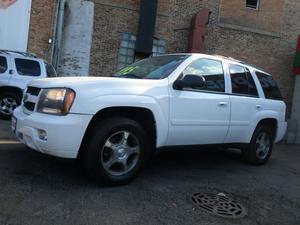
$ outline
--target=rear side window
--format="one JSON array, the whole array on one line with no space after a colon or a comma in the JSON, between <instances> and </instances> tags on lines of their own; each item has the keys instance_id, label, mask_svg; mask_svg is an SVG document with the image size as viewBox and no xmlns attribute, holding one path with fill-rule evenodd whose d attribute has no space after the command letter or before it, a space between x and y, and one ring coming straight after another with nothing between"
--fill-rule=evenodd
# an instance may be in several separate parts
<instances>
[{"instance_id":1,"label":"rear side window","mask_svg":"<svg viewBox=\"0 0 300 225\"><path fill-rule=\"evenodd\" d=\"M30 76L40 76L41 74L41 70L39 62L32 60L22 59L16 58L15 61L17 71L19 75Z\"/></svg>"},{"instance_id":2,"label":"rear side window","mask_svg":"<svg viewBox=\"0 0 300 225\"><path fill-rule=\"evenodd\" d=\"M258 97L258 92L255 83L251 74L249 70L248 69L238 65L232 64L229 65L231 79L232 89L232 93L235 94L247 95L251 96Z\"/></svg>"},{"instance_id":3,"label":"rear side window","mask_svg":"<svg viewBox=\"0 0 300 225\"><path fill-rule=\"evenodd\" d=\"M280 91L276 82L271 76L260 72L256 72L256 74L258 78L264 92L266 98L269 99L277 100L281 100L283 99Z\"/></svg>"},{"instance_id":4,"label":"rear side window","mask_svg":"<svg viewBox=\"0 0 300 225\"><path fill-rule=\"evenodd\" d=\"M48 77L57 77L56 71L55 70L51 64L47 63L45 63L46 67L47 78Z\"/></svg>"},{"instance_id":5,"label":"rear side window","mask_svg":"<svg viewBox=\"0 0 300 225\"><path fill-rule=\"evenodd\" d=\"M7 61L5 57L1 56L0 57L0 73L2 73L6 72L7 68Z\"/></svg>"}]
</instances>

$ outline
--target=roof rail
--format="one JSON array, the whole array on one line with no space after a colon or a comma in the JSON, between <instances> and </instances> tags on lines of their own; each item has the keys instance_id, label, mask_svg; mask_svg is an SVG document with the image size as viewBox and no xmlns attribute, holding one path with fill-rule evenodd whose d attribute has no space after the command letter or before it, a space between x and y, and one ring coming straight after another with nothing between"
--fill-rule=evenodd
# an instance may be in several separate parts
<instances>
[{"instance_id":1,"label":"roof rail","mask_svg":"<svg viewBox=\"0 0 300 225\"><path fill-rule=\"evenodd\" d=\"M4 54L8 54L13 53L21 55L25 57L37 58L38 57L34 54L25 52L10 50L8 50L0 49L0 53Z\"/></svg>"}]
</instances>

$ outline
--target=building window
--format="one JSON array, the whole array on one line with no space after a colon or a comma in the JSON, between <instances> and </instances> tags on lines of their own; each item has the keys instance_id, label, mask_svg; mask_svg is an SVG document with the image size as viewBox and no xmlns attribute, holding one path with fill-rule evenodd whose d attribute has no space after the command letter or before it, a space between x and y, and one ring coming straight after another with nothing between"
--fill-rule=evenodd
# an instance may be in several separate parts
<instances>
[{"instance_id":1,"label":"building window","mask_svg":"<svg viewBox=\"0 0 300 225\"><path fill-rule=\"evenodd\" d=\"M165 54L166 41L161 39L154 39L153 42L153 46L152 53L153 51L153 56L157 56L160 55Z\"/></svg>"},{"instance_id":2,"label":"building window","mask_svg":"<svg viewBox=\"0 0 300 225\"><path fill-rule=\"evenodd\" d=\"M131 64L135 61L140 59L135 58L135 49L136 37L134 34L128 33L122 33L121 36L121 41L118 56L118 60L117 69L121 69ZM164 54L165 52L166 41L162 39L155 38L153 41L153 47L152 52L153 52L152 56L156 56Z\"/></svg>"},{"instance_id":3,"label":"building window","mask_svg":"<svg viewBox=\"0 0 300 225\"><path fill-rule=\"evenodd\" d=\"M246 0L246 7L249 8L254 9L258 9L259 5L259 0Z\"/></svg>"},{"instance_id":4,"label":"building window","mask_svg":"<svg viewBox=\"0 0 300 225\"><path fill-rule=\"evenodd\" d=\"M134 62L135 48L136 36L132 34L128 33L122 33L121 36L121 40L118 57L118 69L121 69L130 64Z\"/></svg>"}]
</instances>

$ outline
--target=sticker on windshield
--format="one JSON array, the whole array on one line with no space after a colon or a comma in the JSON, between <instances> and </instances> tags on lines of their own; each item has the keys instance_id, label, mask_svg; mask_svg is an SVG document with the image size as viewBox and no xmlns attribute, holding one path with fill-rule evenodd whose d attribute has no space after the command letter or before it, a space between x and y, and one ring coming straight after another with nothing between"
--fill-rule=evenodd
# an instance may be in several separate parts
<instances>
[{"instance_id":1,"label":"sticker on windshield","mask_svg":"<svg viewBox=\"0 0 300 225\"><path fill-rule=\"evenodd\" d=\"M118 74L123 75L129 74L133 72L134 71L140 67L138 66L131 66L127 67L119 71Z\"/></svg>"}]
</instances>

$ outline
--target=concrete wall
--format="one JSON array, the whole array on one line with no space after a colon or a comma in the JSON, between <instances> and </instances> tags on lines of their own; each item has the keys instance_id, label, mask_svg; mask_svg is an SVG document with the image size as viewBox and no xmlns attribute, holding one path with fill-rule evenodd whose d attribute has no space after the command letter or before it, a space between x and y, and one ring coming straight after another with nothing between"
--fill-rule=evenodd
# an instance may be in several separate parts
<instances>
[{"instance_id":1,"label":"concrete wall","mask_svg":"<svg viewBox=\"0 0 300 225\"><path fill-rule=\"evenodd\" d=\"M63 26L62 38L60 47L58 55L59 60L58 73L61 76L88 76L89 74L90 55L92 40L93 28L94 10L94 6L93 2L89 1L75 0L66 1L64 13Z\"/></svg>"},{"instance_id":2,"label":"concrete wall","mask_svg":"<svg viewBox=\"0 0 300 225\"><path fill-rule=\"evenodd\" d=\"M287 139L288 143L293 144L300 144L300 75L298 75L295 80L295 84L293 101L292 108L291 120L289 122L289 126Z\"/></svg>"}]
</instances>

